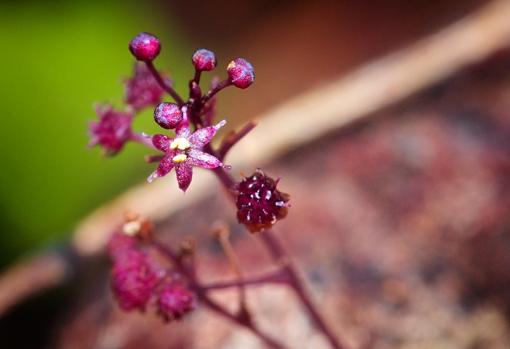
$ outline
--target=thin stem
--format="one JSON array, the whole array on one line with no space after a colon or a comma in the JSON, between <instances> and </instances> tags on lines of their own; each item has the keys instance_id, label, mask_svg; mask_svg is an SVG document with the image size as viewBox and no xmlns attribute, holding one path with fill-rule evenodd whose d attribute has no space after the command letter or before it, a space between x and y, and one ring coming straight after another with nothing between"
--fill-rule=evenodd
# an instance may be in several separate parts
<instances>
[{"instance_id":1,"label":"thin stem","mask_svg":"<svg viewBox=\"0 0 510 349\"><path fill-rule=\"evenodd\" d=\"M295 268L288 258L288 255L279 241L275 237L272 231L268 230L260 234L264 243L269 251L273 259L277 262L284 262L283 268L289 278L289 281L302 303L314 321L318 329L323 333L330 343L333 348L338 349L346 348L336 337L332 330L328 326L315 307L305 289Z\"/></svg>"},{"instance_id":2,"label":"thin stem","mask_svg":"<svg viewBox=\"0 0 510 349\"><path fill-rule=\"evenodd\" d=\"M245 327L251 331L260 339L266 344L267 348L276 349L285 349L285 347L281 344L272 338L260 331L252 322L248 322L224 309L223 307L213 301L207 296L203 294L199 296L203 304L207 306L212 310L233 322L241 326Z\"/></svg>"},{"instance_id":3,"label":"thin stem","mask_svg":"<svg viewBox=\"0 0 510 349\"><path fill-rule=\"evenodd\" d=\"M345 345L341 344L320 314L311 300L305 289L301 280L295 268L290 262L288 255L280 243L275 237L269 229L260 235L265 246L269 251L276 263L284 263L282 269L286 273L289 278L289 284L295 291L299 299L314 322L317 329L321 331L334 349L346 349ZM235 181L223 168L219 167L213 171L218 177L229 193L231 198L235 198L231 189L235 187ZM216 153L209 147L213 155Z\"/></svg>"},{"instance_id":4,"label":"thin stem","mask_svg":"<svg viewBox=\"0 0 510 349\"><path fill-rule=\"evenodd\" d=\"M222 282L218 282L202 285L202 288L207 291L219 290L242 286L260 286L270 284L281 284L288 283L288 277L279 270L276 272L274 272L268 275L264 275L256 277L250 278L246 278L242 281L238 280Z\"/></svg>"},{"instance_id":5,"label":"thin stem","mask_svg":"<svg viewBox=\"0 0 510 349\"><path fill-rule=\"evenodd\" d=\"M266 334L262 332L254 325L250 319L243 316L238 316L231 313L222 306L211 299L207 294L205 290L196 279L195 274L184 264L182 259L171 249L157 240L153 240L152 243L155 248L164 256L168 258L174 265L188 280L190 285L189 286L194 289L199 300L205 305L212 310L233 322L248 329L264 342L268 348L275 349L285 349L285 347L281 344Z\"/></svg>"},{"instance_id":6,"label":"thin stem","mask_svg":"<svg viewBox=\"0 0 510 349\"><path fill-rule=\"evenodd\" d=\"M196 69L195 70L195 74L193 80L198 86L200 84L201 72L200 70Z\"/></svg>"},{"instance_id":7,"label":"thin stem","mask_svg":"<svg viewBox=\"0 0 510 349\"><path fill-rule=\"evenodd\" d=\"M239 131L231 133L225 137L220 146L217 152L220 160L223 160L231 148L241 140L245 136L252 130L256 127L257 123L254 121L250 121L242 127Z\"/></svg>"},{"instance_id":8,"label":"thin stem","mask_svg":"<svg viewBox=\"0 0 510 349\"><path fill-rule=\"evenodd\" d=\"M166 83L155 67L152 61L147 61L145 62L149 70L152 74L158 83L166 92L170 94L180 107L182 107L185 103L183 99L180 96L170 85Z\"/></svg>"},{"instance_id":9,"label":"thin stem","mask_svg":"<svg viewBox=\"0 0 510 349\"><path fill-rule=\"evenodd\" d=\"M239 259L236 254L232 245L229 240L229 232L228 227L225 226L218 228L217 237L220 244L234 272L237 277L238 283L237 287L239 292L239 313L243 313L250 317L246 301L246 293L245 286L243 281L244 277L240 263Z\"/></svg>"},{"instance_id":10,"label":"thin stem","mask_svg":"<svg viewBox=\"0 0 510 349\"><path fill-rule=\"evenodd\" d=\"M206 95L203 98L203 103L207 102L209 100L216 94L223 89L231 85L231 83L229 79L226 79L220 82L208 91Z\"/></svg>"}]
</instances>

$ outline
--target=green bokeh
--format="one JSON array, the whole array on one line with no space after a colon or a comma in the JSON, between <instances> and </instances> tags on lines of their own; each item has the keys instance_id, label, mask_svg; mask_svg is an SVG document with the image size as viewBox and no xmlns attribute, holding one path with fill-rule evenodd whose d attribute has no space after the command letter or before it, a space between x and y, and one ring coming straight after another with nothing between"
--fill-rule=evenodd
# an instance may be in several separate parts
<instances>
[{"instance_id":1,"label":"green bokeh","mask_svg":"<svg viewBox=\"0 0 510 349\"><path fill-rule=\"evenodd\" d=\"M1 94L0 115L2 136L0 140L1 151L0 192L0 263L5 263L15 257L70 235L75 224L95 207L133 184L142 180L152 169L142 161L146 150L130 144L121 155L111 159L103 158L97 149L91 151L87 149L87 121L95 117L92 106L95 101L112 102L119 107L123 92L121 81L132 69L133 60L127 49L128 40L139 31L150 31L158 34L164 43L162 54L157 63L170 69L172 77L177 81L185 81L190 72L187 50L183 38L172 34L172 25L151 6L120 1L110 2L76 2L49 4L0 5L1 52L0 57ZM137 121L136 127L154 128L147 112L144 119Z\"/></svg>"}]
</instances>

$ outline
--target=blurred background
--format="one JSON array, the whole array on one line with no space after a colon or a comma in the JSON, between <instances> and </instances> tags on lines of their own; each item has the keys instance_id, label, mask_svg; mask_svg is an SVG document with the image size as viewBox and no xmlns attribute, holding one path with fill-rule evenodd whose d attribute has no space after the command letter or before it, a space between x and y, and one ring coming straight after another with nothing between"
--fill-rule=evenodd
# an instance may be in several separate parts
<instances>
[{"instance_id":1,"label":"blurred background","mask_svg":"<svg viewBox=\"0 0 510 349\"><path fill-rule=\"evenodd\" d=\"M189 57L195 49L203 47L216 51L219 62L216 72L220 77L230 59L240 56L249 59L256 68L257 82L247 91L227 90L219 103L219 115L228 117L230 128L261 114L289 98L332 82L368 62L412 43L467 15L488 2L480 0L449 0L434 2L423 0L330 1L326 0L238 1L81 1L3 1L0 5L0 77L1 158L0 185L0 268L41 250L65 244L79 221L94 209L145 179L153 167L142 162L145 150L131 144L115 158L103 158L98 149L87 149L87 121L95 119L94 102L109 102L121 107L123 92L122 79L131 74L133 59L126 48L129 41L139 31L151 32L160 37L164 47L155 64L173 78L177 90L183 93L193 72ZM479 174L475 195L458 201L465 204L452 210L463 217L476 214L481 199L485 216L473 224L466 256L484 259L471 248L480 244L478 232L508 231L507 201L488 200L486 188L497 192L496 182L507 190L508 155L506 98L509 94L509 54L504 51L393 109L383 111L379 118L391 121L373 126L359 125L327 139L332 157L323 159L319 148L294 150L277 170L288 175L290 186L300 191L298 183L310 183L314 177L295 162L304 155L326 162L334 178L350 178L360 181L350 185L365 188L383 211L384 222L392 221L400 232L432 231L442 207L412 206L430 191L441 192L437 187L424 187L439 179L449 178L455 169ZM42 299L37 299L12 312L7 319L0 320L0 339L15 344L24 319L31 315L35 321L43 319L55 305L69 304L69 290L61 290ZM490 280L489 294L503 310L501 314L489 313L487 323L503 327L494 342L450 342L437 348L504 348L509 343L506 319L509 298L500 292L509 279L495 277ZM343 235L342 241L357 251L351 259L339 260L344 278L338 283L345 289L345 281L364 289L381 276L367 265L377 264L377 260L358 259L365 248ZM418 236L419 243L402 240L419 249L422 243L434 250L445 240L450 243L453 237L441 233L460 227L460 219L436 235ZM26 347L46 347L55 332L43 326L37 329ZM316 214L308 217L324 230L323 241L334 240L331 230L354 231L351 226L326 226ZM383 287L397 308L401 306L402 284L394 280ZM444 261L446 265L455 265L477 280L476 290L488 286L478 279L485 269L472 271L472 266L462 265L458 262ZM151 132L156 129L148 110L136 123L136 129ZM435 146L456 149L435 162L428 157ZM434 263L425 263L432 278L442 270L441 257L433 256ZM459 187L448 188L434 203L466 190L462 181ZM362 211L367 207L355 200L369 194L338 193L352 198L351 205ZM488 268L509 275L501 260L490 259ZM480 294L470 289L454 302L470 302ZM400 220L410 210L420 210L420 220ZM491 251L509 236L497 236L486 248ZM458 159L467 156L457 167L435 167ZM495 154L498 158L488 164L479 161ZM393 239L387 253L401 247ZM308 192L297 192L295 196L306 201ZM501 251L502 261L509 261L508 252ZM395 334L387 343L401 343ZM336 202L336 211L348 204ZM488 146L484 141L488 139L498 140ZM411 156L417 164L404 163ZM449 288L441 283L439 294ZM367 145L377 151L367 153ZM444 283L461 282L455 278ZM318 279L325 276L311 272Z\"/></svg>"}]
</instances>

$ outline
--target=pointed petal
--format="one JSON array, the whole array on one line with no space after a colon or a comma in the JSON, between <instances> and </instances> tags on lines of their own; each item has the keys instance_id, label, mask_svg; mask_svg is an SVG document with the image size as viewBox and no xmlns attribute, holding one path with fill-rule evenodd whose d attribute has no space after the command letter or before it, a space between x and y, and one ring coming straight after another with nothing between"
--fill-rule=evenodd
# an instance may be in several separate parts
<instances>
[{"instance_id":1,"label":"pointed petal","mask_svg":"<svg viewBox=\"0 0 510 349\"><path fill-rule=\"evenodd\" d=\"M225 125L227 121L223 120L216 125L215 126L207 127L197 130L189 138L190 142L194 148L201 148L210 142L219 129Z\"/></svg>"},{"instance_id":2,"label":"pointed petal","mask_svg":"<svg viewBox=\"0 0 510 349\"><path fill-rule=\"evenodd\" d=\"M170 138L164 135L160 134L157 134L152 137L152 142L155 147L159 150L163 152L167 152L168 151L171 140Z\"/></svg>"},{"instance_id":3,"label":"pointed petal","mask_svg":"<svg viewBox=\"0 0 510 349\"><path fill-rule=\"evenodd\" d=\"M188 161L191 165L201 167L207 169L213 169L222 166L222 162L214 156L199 150L195 149L190 149L188 152Z\"/></svg>"},{"instance_id":4,"label":"pointed petal","mask_svg":"<svg viewBox=\"0 0 510 349\"><path fill-rule=\"evenodd\" d=\"M172 157L170 156L165 156L161 161L158 167L147 179L147 180L150 184L154 179L165 176L165 175L171 171L174 166L174 164L172 161Z\"/></svg>"},{"instance_id":5,"label":"pointed petal","mask_svg":"<svg viewBox=\"0 0 510 349\"><path fill-rule=\"evenodd\" d=\"M181 190L186 191L190 184L192 180L192 168L191 164L188 163L188 161L186 161L177 165L176 166L176 175L179 186Z\"/></svg>"}]
</instances>

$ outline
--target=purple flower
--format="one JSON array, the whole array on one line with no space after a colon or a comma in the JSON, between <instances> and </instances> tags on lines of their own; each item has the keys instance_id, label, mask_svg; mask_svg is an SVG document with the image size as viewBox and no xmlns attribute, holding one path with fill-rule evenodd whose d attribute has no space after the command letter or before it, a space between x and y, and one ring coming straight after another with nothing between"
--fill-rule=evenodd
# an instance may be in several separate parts
<instances>
[{"instance_id":1,"label":"purple flower","mask_svg":"<svg viewBox=\"0 0 510 349\"><path fill-rule=\"evenodd\" d=\"M145 64L137 62L134 67L134 76L131 78L125 81L125 99L126 103L132 106L137 111L149 106L154 106L160 102L164 93L164 91L155 79ZM167 78L163 77L170 85L171 81Z\"/></svg>"},{"instance_id":2,"label":"purple flower","mask_svg":"<svg viewBox=\"0 0 510 349\"><path fill-rule=\"evenodd\" d=\"M153 136L152 141L154 146L165 154L158 167L148 178L148 182L152 182L156 178L163 177L175 167L178 184L181 190L185 191L190 185L192 178L192 171L193 165L207 169L213 169L223 165L221 161L214 156L202 151L203 147L209 143L220 128L225 125L226 121L222 121L214 126L199 129L192 133L190 131L185 109L183 109L184 119L176 130L176 137L172 138L159 134Z\"/></svg>"},{"instance_id":3,"label":"purple flower","mask_svg":"<svg viewBox=\"0 0 510 349\"><path fill-rule=\"evenodd\" d=\"M138 309L143 311L151 298L155 287L159 280L158 275L149 263L147 255L138 249L132 248L115 250L114 263L112 273L112 289L120 307L124 310L128 311Z\"/></svg>"},{"instance_id":4,"label":"purple flower","mask_svg":"<svg viewBox=\"0 0 510 349\"><path fill-rule=\"evenodd\" d=\"M133 118L131 113L114 110L110 105L100 105L96 107L96 112L99 117L99 121L94 121L90 123L89 133L90 137L89 146L93 146L98 145L102 147L105 154L108 155L114 155L120 151L131 136L131 126Z\"/></svg>"},{"instance_id":5,"label":"purple flower","mask_svg":"<svg viewBox=\"0 0 510 349\"><path fill-rule=\"evenodd\" d=\"M237 190L238 192L236 203L238 221L243 224L252 232L257 232L269 228L279 220L284 218L287 214L288 208L289 195L276 189L278 182L267 176L261 170L257 170L254 174L246 178L238 184Z\"/></svg>"},{"instance_id":6,"label":"purple flower","mask_svg":"<svg viewBox=\"0 0 510 349\"><path fill-rule=\"evenodd\" d=\"M188 289L179 283L173 283L165 286L159 294L158 303L159 313L168 321L182 318L187 313L193 310L195 306L195 298L193 293Z\"/></svg>"}]
</instances>

